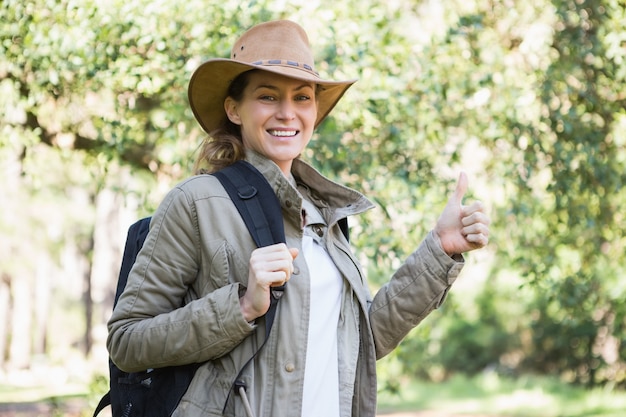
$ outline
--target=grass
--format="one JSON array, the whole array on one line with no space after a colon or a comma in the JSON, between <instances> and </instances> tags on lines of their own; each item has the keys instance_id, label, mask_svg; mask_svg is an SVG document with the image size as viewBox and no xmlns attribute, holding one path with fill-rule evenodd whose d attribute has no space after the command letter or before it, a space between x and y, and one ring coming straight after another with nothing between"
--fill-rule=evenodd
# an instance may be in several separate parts
<instances>
[{"instance_id":1,"label":"grass","mask_svg":"<svg viewBox=\"0 0 626 417\"><path fill-rule=\"evenodd\" d=\"M395 394L383 391L379 395L379 411L381 415L400 412L429 411L433 414L470 416L474 415L500 417L619 417L626 416L626 392L607 389L599 389L587 390L543 377L526 376L515 379L503 378L494 373L486 373L478 377L468 378L459 376L443 383L434 383L419 381L410 381L401 385L400 391ZM90 416L100 396L106 389L106 381L101 378L93 381L90 387L63 384L59 386L16 386L9 384L0 384L0 410L2 403L35 403L53 405L55 409L63 409L65 403L79 402L85 405L81 416ZM69 415L63 412L54 415ZM30 416L35 414L22 414Z\"/></svg>"},{"instance_id":2,"label":"grass","mask_svg":"<svg viewBox=\"0 0 626 417\"><path fill-rule=\"evenodd\" d=\"M599 389L587 390L543 377L526 376L515 379L503 378L494 373L488 373L474 378L457 377L443 383L430 383L418 381L409 382L403 386L399 394L379 393L379 409L381 413L404 411L434 410L445 414L482 415L505 417L620 417L626 416L626 392L607 389Z\"/></svg>"},{"instance_id":3,"label":"grass","mask_svg":"<svg viewBox=\"0 0 626 417\"><path fill-rule=\"evenodd\" d=\"M47 401L51 399L64 398L86 397L86 391L84 387L77 385L65 385L53 387L49 386L15 386L7 384L0 384L0 404L7 403L23 403L43 401Z\"/></svg>"},{"instance_id":4,"label":"grass","mask_svg":"<svg viewBox=\"0 0 626 417\"><path fill-rule=\"evenodd\" d=\"M68 381L65 377L53 378L37 378L33 377L23 378L19 376L11 379L0 380L0 417L8 416L13 417L91 417L95 407L94 398L95 394L90 392L93 387L77 381Z\"/></svg>"}]
</instances>

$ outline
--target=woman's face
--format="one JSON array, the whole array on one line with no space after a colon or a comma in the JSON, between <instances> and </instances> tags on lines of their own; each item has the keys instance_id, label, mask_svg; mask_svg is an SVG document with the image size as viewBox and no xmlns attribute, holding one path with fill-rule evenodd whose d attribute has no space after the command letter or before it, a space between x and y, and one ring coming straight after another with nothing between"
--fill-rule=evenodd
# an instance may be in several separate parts
<instances>
[{"instance_id":1,"label":"woman's face","mask_svg":"<svg viewBox=\"0 0 626 417\"><path fill-rule=\"evenodd\" d=\"M312 136L317 116L316 87L314 83L302 81L263 71L254 71L248 75L248 84L244 90L242 99L238 102L229 96L225 102L225 109L229 119L234 123L241 126L241 133L244 147L251 149L267 157L278 165L285 175L289 174L293 160L299 156L310 140Z\"/></svg>"}]
</instances>

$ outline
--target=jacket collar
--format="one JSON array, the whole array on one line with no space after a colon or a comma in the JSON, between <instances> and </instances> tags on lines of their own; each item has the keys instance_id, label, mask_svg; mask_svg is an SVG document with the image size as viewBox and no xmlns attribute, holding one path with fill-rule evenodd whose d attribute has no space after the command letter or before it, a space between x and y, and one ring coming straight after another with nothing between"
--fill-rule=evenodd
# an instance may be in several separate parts
<instances>
[{"instance_id":1,"label":"jacket collar","mask_svg":"<svg viewBox=\"0 0 626 417\"><path fill-rule=\"evenodd\" d=\"M361 193L331 180L325 177L309 164L299 159L294 159L292 167L292 174L297 182L308 188L315 204L321 208L329 208L337 219L362 213L373 208L374 204ZM287 189L295 189L275 163L255 151L246 150L246 160L257 168L265 177L272 186L279 197L285 193Z\"/></svg>"}]
</instances>

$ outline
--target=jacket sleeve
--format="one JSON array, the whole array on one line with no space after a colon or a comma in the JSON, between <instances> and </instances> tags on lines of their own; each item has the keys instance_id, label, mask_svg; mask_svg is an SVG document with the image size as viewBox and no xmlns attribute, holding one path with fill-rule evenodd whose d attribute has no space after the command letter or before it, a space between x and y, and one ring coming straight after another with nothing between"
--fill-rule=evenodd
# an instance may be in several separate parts
<instances>
[{"instance_id":1,"label":"jacket sleeve","mask_svg":"<svg viewBox=\"0 0 626 417\"><path fill-rule=\"evenodd\" d=\"M418 248L393 275L390 281L381 288L374 297L369 311L370 323L375 343L377 359L382 358L393 350L408 333L412 329L416 326L431 312L442 304L445 299L449 289L459 274L464 264L462 256L458 261L450 257L444 252L436 241L432 231Z\"/></svg>"},{"instance_id":2,"label":"jacket sleeve","mask_svg":"<svg viewBox=\"0 0 626 417\"><path fill-rule=\"evenodd\" d=\"M109 332L107 345L112 361L121 369L127 372L205 361L221 356L230 351L255 329L245 321L240 309L238 284L229 284L183 306L183 302L191 285L198 276L201 253L195 206L180 188L175 188L166 197L153 216L148 235L128 278L128 283L118 302L108 323Z\"/></svg>"}]
</instances>

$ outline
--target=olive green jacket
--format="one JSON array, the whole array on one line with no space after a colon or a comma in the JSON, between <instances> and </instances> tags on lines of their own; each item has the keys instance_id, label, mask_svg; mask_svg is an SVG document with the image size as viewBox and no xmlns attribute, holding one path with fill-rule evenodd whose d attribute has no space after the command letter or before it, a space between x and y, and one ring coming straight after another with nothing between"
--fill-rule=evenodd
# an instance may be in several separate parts
<instances>
[{"instance_id":1,"label":"olive green jacket","mask_svg":"<svg viewBox=\"0 0 626 417\"><path fill-rule=\"evenodd\" d=\"M191 363L203 363L174 414L178 417L245 416L240 397L232 394L223 413L234 378L264 340L263 318L250 325L242 316L239 301L247 282L249 257L255 246L244 223L220 182L211 175L199 175L185 180L170 191L153 216L146 241L129 276L128 283L110 319L107 345L112 359L119 368L128 372ZM464 263L449 258L437 244L431 233L372 299L362 270L337 224L338 219L362 213L374 205L360 193L330 181L302 161L295 160L292 171L294 178L308 190L308 199L316 204L329 226L323 237L329 254L344 278L344 290L338 327L340 407L341 416L374 417L376 413L376 360L388 354L414 326L441 304ZM295 270L279 303L276 319L267 343L242 374L255 417L293 417L301 414L309 312L309 272L303 256L294 261ZM302 197L274 163L250 151L246 157L266 178L275 191L282 206L287 245L302 250Z\"/></svg>"}]
</instances>

